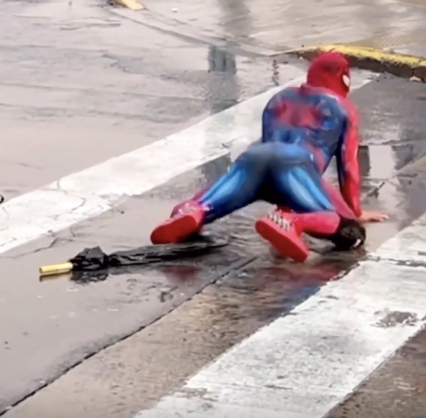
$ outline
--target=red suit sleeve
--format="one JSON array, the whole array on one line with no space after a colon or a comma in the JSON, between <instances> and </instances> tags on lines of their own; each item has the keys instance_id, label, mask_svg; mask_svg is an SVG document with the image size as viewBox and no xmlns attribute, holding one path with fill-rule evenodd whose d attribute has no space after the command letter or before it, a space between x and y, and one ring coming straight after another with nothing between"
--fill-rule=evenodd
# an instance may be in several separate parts
<instances>
[{"instance_id":1,"label":"red suit sleeve","mask_svg":"<svg viewBox=\"0 0 426 418\"><path fill-rule=\"evenodd\" d=\"M358 157L359 145L358 115L354 106L349 102L342 103L346 111L347 116L344 131L341 139L339 148L336 155L340 189L342 196L357 218L361 215L360 190L360 177Z\"/></svg>"}]
</instances>

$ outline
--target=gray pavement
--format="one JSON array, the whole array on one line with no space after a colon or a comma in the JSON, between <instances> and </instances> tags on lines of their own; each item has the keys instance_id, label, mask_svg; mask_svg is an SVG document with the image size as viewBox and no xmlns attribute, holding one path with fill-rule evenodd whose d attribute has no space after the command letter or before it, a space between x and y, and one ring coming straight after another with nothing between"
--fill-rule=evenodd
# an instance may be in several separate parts
<instances>
[{"instance_id":1,"label":"gray pavement","mask_svg":"<svg viewBox=\"0 0 426 418\"><path fill-rule=\"evenodd\" d=\"M7 417L47 416L65 418L69 416L128 418L180 387L186 379L234 345L318 291L331 277L356 263L361 254L345 257L329 254L300 268L276 262L252 231L253 219L268 208L258 204L213 227L214 234L232 230L234 241L226 251L192 261L143 270L129 270L122 274L65 278L40 283L35 273L40 264L67 259L86 246L100 245L108 251L144 245L152 225L167 215L176 200L187 197L225 171L230 161L226 156L195 169L141 196L126 199L118 208L54 235L17 248L0 256L0 310L3 347L0 356L0 413L8 410ZM292 46L292 37L286 35L286 43L277 44L277 25L259 30L266 23L258 23L254 32L229 19L223 33L215 33L215 12L232 14L238 22L235 6L248 21L251 13L266 22L273 12L235 2L211 4L209 21L194 20L184 7L194 7L197 2L173 4L166 2L147 4L156 16L147 23L148 15L128 16L127 11L101 9L93 2L0 2L0 30L5 33L0 42L0 106L2 117L0 133L5 145L0 163L5 173L0 185L8 200L68 174L155 141L282 82L306 64L294 61L278 66L266 57L271 45ZM426 91L423 85L383 75L354 92L353 98L361 110L364 143L360 155L366 204L391 212L391 223L371 226L369 248L373 249L425 212L425 134ZM166 15L176 6L179 17L214 33L209 34L171 22ZM400 14L401 29L410 21L414 30L422 15L418 6ZM365 416L378 384L374 379L366 387L365 414L348 416ZM355 397L344 406L349 412L357 410ZM421 354L418 343L402 349ZM388 385L399 371L391 369ZM400 3L389 3L390 14ZM291 12L306 13L306 5ZM358 12L372 10L371 2ZM364 36L376 30L372 23ZM219 47L207 44L217 38ZM409 418L421 418L425 415L403 415ZM329 37L342 36L337 29ZM413 9L418 15L405 15ZM424 373L420 366L413 372Z\"/></svg>"}]
</instances>

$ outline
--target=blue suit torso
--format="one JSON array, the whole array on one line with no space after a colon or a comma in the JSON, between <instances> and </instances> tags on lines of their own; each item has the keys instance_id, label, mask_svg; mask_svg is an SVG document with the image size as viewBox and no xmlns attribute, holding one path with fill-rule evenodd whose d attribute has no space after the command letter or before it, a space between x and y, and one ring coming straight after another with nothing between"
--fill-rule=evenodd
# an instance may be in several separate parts
<instances>
[{"instance_id":1,"label":"blue suit torso","mask_svg":"<svg viewBox=\"0 0 426 418\"><path fill-rule=\"evenodd\" d=\"M345 108L337 98L321 90L313 89L307 89L302 86L298 88L287 88L275 94L267 104L262 115L262 143L275 142L295 145L310 153L313 157L316 167L322 174L328 166L333 156L340 152L346 129L347 113ZM289 153L295 153L289 149Z\"/></svg>"}]
</instances>

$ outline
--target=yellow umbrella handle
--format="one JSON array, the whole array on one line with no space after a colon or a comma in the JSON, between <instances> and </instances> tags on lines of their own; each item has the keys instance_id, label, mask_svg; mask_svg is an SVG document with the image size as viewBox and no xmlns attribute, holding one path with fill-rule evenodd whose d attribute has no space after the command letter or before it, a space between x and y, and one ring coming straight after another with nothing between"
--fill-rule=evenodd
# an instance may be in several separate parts
<instances>
[{"instance_id":1,"label":"yellow umbrella handle","mask_svg":"<svg viewBox=\"0 0 426 418\"><path fill-rule=\"evenodd\" d=\"M42 266L39 268L39 272L41 277L50 276L69 273L73 270L73 264L70 262L64 262L66 263L55 264Z\"/></svg>"}]
</instances>

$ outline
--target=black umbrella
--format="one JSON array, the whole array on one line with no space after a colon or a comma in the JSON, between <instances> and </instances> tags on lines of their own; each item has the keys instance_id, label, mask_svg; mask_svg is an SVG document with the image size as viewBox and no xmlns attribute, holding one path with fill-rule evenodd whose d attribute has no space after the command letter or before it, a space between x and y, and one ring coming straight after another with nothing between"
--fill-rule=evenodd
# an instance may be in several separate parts
<instances>
[{"instance_id":1,"label":"black umbrella","mask_svg":"<svg viewBox=\"0 0 426 418\"><path fill-rule=\"evenodd\" d=\"M74 257L63 263L43 266L39 268L40 276L43 277L64 274L77 271L97 271L124 266L140 266L147 265L186 258L191 258L205 254L229 244L229 239L218 238L213 236L199 235L187 242L175 244L161 245L151 245L137 248L130 250L119 251L107 254L99 247L87 248L80 252Z\"/></svg>"}]
</instances>

